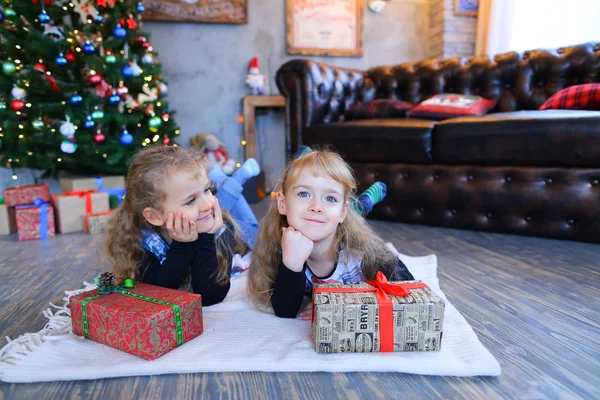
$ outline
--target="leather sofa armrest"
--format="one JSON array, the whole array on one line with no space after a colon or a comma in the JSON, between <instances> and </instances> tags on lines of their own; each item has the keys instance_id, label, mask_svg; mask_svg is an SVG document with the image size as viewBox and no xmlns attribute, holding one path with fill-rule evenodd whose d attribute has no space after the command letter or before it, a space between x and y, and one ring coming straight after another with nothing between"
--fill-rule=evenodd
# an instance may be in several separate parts
<instances>
[{"instance_id":1,"label":"leather sofa armrest","mask_svg":"<svg viewBox=\"0 0 600 400\"><path fill-rule=\"evenodd\" d=\"M287 129L286 146L289 153L293 154L302 143L302 130L311 125L334 122L338 121L348 107L357 102L373 98L375 91L373 84L364 71L336 67L304 59L295 59L286 63L279 68L276 75L276 82L281 94L287 98L286 109L286 121Z\"/></svg>"}]
</instances>

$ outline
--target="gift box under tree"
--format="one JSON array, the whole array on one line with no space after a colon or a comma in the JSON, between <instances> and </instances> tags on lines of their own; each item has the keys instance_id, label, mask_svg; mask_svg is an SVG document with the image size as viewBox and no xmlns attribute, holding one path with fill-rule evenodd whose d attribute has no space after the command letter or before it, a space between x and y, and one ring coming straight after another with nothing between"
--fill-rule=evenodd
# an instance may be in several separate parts
<instances>
[{"instance_id":1,"label":"gift box under tree","mask_svg":"<svg viewBox=\"0 0 600 400\"><path fill-rule=\"evenodd\" d=\"M442 336L445 305L444 300L439 297L423 282L415 281L388 282L384 274L378 271L376 280L349 284L338 283L324 284L315 284L313 291L313 335L316 351L322 353L357 352L430 351L440 350Z\"/></svg>"},{"instance_id":2,"label":"gift box under tree","mask_svg":"<svg viewBox=\"0 0 600 400\"><path fill-rule=\"evenodd\" d=\"M37 184L35 185L18 186L4 189L3 194L4 201L6 206L15 206L32 204L38 199L44 202L50 201L50 192L47 184Z\"/></svg>"},{"instance_id":3,"label":"gift box under tree","mask_svg":"<svg viewBox=\"0 0 600 400\"><path fill-rule=\"evenodd\" d=\"M108 193L109 198L109 203L110 209L116 209L121 204L125 194L125 178L122 176L103 176L105 177L85 178L64 178L60 179L61 188L63 192L82 191L96 191Z\"/></svg>"},{"instance_id":4,"label":"gift box under tree","mask_svg":"<svg viewBox=\"0 0 600 400\"><path fill-rule=\"evenodd\" d=\"M16 217L16 223L19 241L51 238L55 236L55 223L53 207L47 203L38 200L34 204L17 206L15 211Z\"/></svg>"},{"instance_id":5,"label":"gift box under tree","mask_svg":"<svg viewBox=\"0 0 600 400\"><path fill-rule=\"evenodd\" d=\"M144 284L137 284L132 288L124 287L113 275L101 274L102 280L113 280L113 284L105 285L99 282L98 289L71 297L69 301L72 319L73 333L106 345L149 360L156 359L186 342L200 335L203 330L201 295ZM105 286L114 286L108 290L109 294L100 294L98 290L106 292Z\"/></svg>"},{"instance_id":6,"label":"gift box under tree","mask_svg":"<svg viewBox=\"0 0 600 400\"><path fill-rule=\"evenodd\" d=\"M108 220L110 219L113 210L94 214L89 214L84 217L84 222L85 232L92 235L96 234L100 234L104 233L107 227Z\"/></svg>"},{"instance_id":7,"label":"gift box under tree","mask_svg":"<svg viewBox=\"0 0 600 400\"><path fill-rule=\"evenodd\" d=\"M71 191L53 196L53 202L56 209L58 224L58 232L65 233L81 232L85 231L84 216L91 214L95 214L105 212L109 210L109 201L108 194L103 192L87 191Z\"/></svg>"},{"instance_id":8,"label":"gift box under tree","mask_svg":"<svg viewBox=\"0 0 600 400\"><path fill-rule=\"evenodd\" d=\"M0 197L0 235L9 235L16 232L16 222L15 207L9 207L4 204L4 199Z\"/></svg>"}]
</instances>

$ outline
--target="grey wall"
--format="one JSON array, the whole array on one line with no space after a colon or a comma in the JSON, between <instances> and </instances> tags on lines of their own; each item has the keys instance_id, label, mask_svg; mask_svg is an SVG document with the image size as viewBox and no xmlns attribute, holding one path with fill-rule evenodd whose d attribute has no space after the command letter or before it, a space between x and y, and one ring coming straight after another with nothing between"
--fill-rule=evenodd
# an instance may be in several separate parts
<instances>
[{"instance_id":1,"label":"grey wall","mask_svg":"<svg viewBox=\"0 0 600 400\"><path fill-rule=\"evenodd\" d=\"M259 58L261 72L271 79L267 93L278 94L273 78L279 66L294 57L286 55L285 0L249 0L249 24L243 25L205 24L161 22L144 22L143 29L151 34L151 43L159 55L159 59L163 66L163 76L168 83L170 108L177 112L176 121L181 127L180 143L187 145L190 137L200 132L209 132L217 135L226 145L231 157L237 160L243 160L242 137L242 126L236 119L241 113L241 96L247 93L244 81L250 59L255 56ZM315 60L346 67L366 68L428 58L429 44L429 9L428 0L390 0L382 14L374 14L364 5L364 54L363 58L311 57ZM257 128L259 159L269 182L278 177L284 165L284 118L281 110L257 117ZM32 173L19 173L19 181L12 181L10 171L2 170L0 174L0 189L6 186L30 183Z\"/></svg>"}]
</instances>

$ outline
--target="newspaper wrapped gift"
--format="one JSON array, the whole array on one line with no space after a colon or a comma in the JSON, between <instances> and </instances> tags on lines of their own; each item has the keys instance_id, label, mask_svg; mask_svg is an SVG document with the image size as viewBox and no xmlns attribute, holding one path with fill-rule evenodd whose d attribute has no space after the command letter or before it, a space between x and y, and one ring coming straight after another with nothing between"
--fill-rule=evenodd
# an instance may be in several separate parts
<instances>
[{"instance_id":1,"label":"newspaper wrapped gift","mask_svg":"<svg viewBox=\"0 0 600 400\"><path fill-rule=\"evenodd\" d=\"M62 192L73 191L104 191L104 189L125 189L125 180L123 176L103 176L105 177L85 178L64 178L60 179L60 184Z\"/></svg>"},{"instance_id":2,"label":"newspaper wrapped gift","mask_svg":"<svg viewBox=\"0 0 600 400\"><path fill-rule=\"evenodd\" d=\"M103 192L87 191L72 191L52 196L54 204L56 209L58 222L58 232L63 233L81 232L85 231L84 220L85 215L104 212L109 210L109 203L108 194Z\"/></svg>"},{"instance_id":3,"label":"newspaper wrapped gift","mask_svg":"<svg viewBox=\"0 0 600 400\"><path fill-rule=\"evenodd\" d=\"M9 235L16 232L16 223L15 208L6 206L4 202L3 198L0 198L0 235Z\"/></svg>"},{"instance_id":4,"label":"newspaper wrapped gift","mask_svg":"<svg viewBox=\"0 0 600 400\"><path fill-rule=\"evenodd\" d=\"M15 206L33 204L38 198L44 202L50 201L50 192L47 184L38 184L34 185L18 186L5 189L3 192L4 201L7 206Z\"/></svg>"},{"instance_id":5,"label":"newspaper wrapped gift","mask_svg":"<svg viewBox=\"0 0 600 400\"><path fill-rule=\"evenodd\" d=\"M108 211L94 214L89 214L84 217L84 221L85 229L86 233L94 235L95 234L102 234L106 229L108 221L113 211L112 209Z\"/></svg>"},{"instance_id":6,"label":"newspaper wrapped gift","mask_svg":"<svg viewBox=\"0 0 600 400\"><path fill-rule=\"evenodd\" d=\"M39 199L32 204L17 206L15 211L16 217L16 223L19 241L51 238L55 236L55 224L53 207Z\"/></svg>"},{"instance_id":7,"label":"newspaper wrapped gift","mask_svg":"<svg viewBox=\"0 0 600 400\"><path fill-rule=\"evenodd\" d=\"M126 279L124 285L118 286L108 294L101 294L97 289L71 297L69 301L72 318L73 333L106 345L135 355L148 360L156 359L186 342L200 335L203 329L201 295L159 287L141 283L130 289ZM99 285L99 290L103 291Z\"/></svg>"},{"instance_id":8,"label":"newspaper wrapped gift","mask_svg":"<svg viewBox=\"0 0 600 400\"><path fill-rule=\"evenodd\" d=\"M419 281L388 282L384 274L378 271L376 280L351 284L336 283L326 284L315 284L313 291L313 334L316 351L320 353L413 351L431 351L440 350L441 344L445 303L425 284Z\"/></svg>"}]
</instances>

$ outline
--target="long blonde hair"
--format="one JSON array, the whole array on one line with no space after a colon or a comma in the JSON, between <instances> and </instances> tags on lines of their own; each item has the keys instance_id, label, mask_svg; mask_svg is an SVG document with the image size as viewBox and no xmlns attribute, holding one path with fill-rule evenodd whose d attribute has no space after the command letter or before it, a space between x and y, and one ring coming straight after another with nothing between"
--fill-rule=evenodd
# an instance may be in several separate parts
<instances>
[{"instance_id":1,"label":"long blonde hair","mask_svg":"<svg viewBox=\"0 0 600 400\"><path fill-rule=\"evenodd\" d=\"M204 154L197 150L171 146L158 146L145 149L136 154L132 160L128 171L126 183L126 195L121 205L113 214L108 223L106 246L113 271L117 276L128 277L135 279L141 277L140 264L144 255L144 250L141 243L143 230L157 230L158 228L146 221L142 213L145 208L150 207L162 212L162 207L167 195L164 189L164 183L171 172L186 169L201 170L206 177L206 163ZM229 263L236 251L240 251L243 247L238 228L235 222L226 211L222 211L223 215L223 221L233 227L235 241L223 240L226 235L222 235L216 240L218 267L216 279L220 282L227 283Z\"/></svg>"},{"instance_id":2,"label":"long blonde hair","mask_svg":"<svg viewBox=\"0 0 600 400\"><path fill-rule=\"evenodd\" d=\"M338 257L340 248L343 247L346 254L351 257L359 257L362 261L363 275L368 279L375 279L376 273L381 270L390 279L394 279L398 262L397 257L386 247L384 242L376 235L364 218L350 207L348 213L343 222L338 225L332 245L332 250ZM280 214L277 208L276 199L272 199L270 207L266 215L261 221L258 234L257 244L254 250L248 278L249 294L257 306L268 306L277 274L278 265L283 261L280 249L282 234L281 228L288 226L286 216ZM330 177L344 186L344 201L355 201L357 183L351 168L337 153L326 150L314 150L290 162L284 171L280 190L285 196L294 184L304 169L310 169L314 175Z\"/></svg>"}]
</instances>

